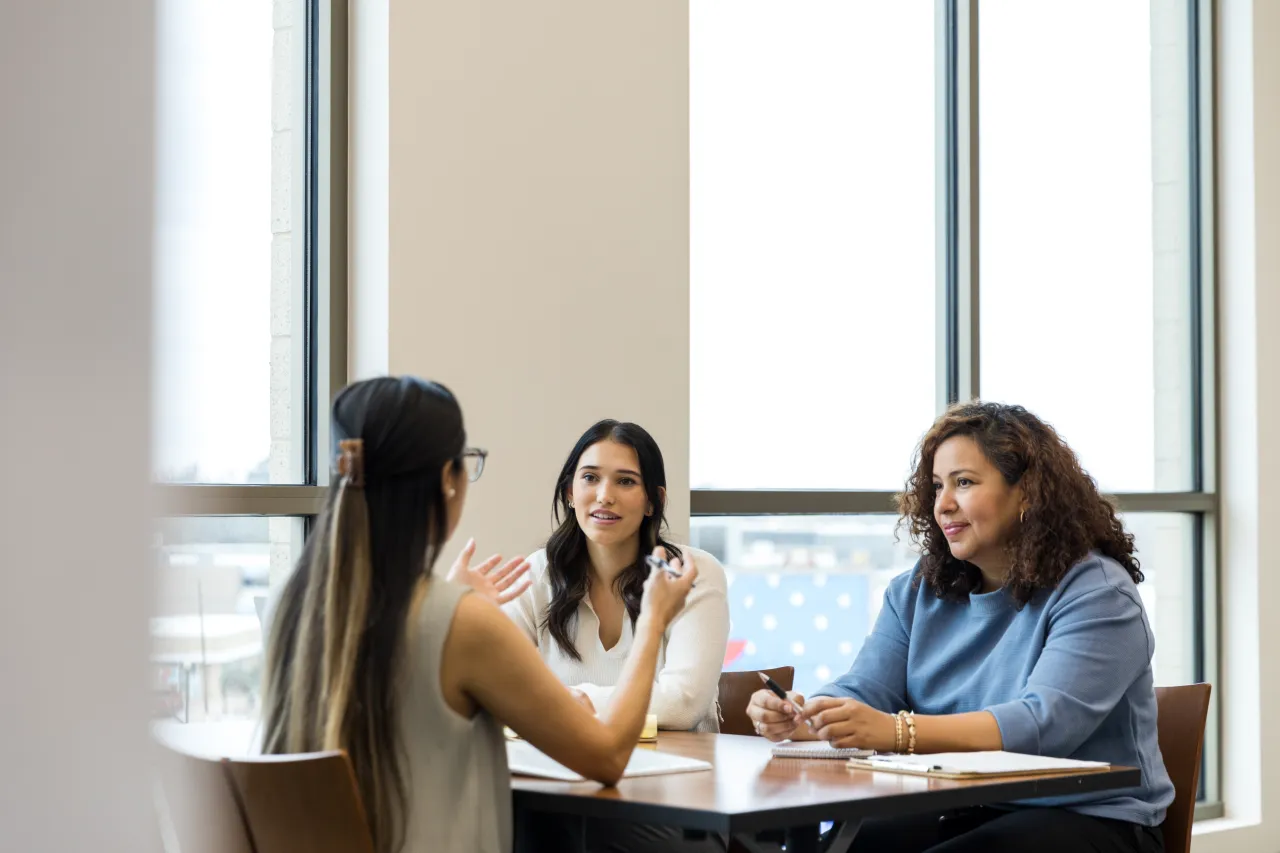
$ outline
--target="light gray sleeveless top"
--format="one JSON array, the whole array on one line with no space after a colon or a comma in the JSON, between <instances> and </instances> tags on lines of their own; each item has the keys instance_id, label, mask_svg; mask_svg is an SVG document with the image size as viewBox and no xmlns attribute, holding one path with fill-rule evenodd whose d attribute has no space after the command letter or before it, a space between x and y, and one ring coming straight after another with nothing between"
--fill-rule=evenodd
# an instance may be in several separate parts
<instances>
[{"instance_id":1,"label":"light gray sleeveless top","mask_svg":"<svg viewBox=\"0 0 1280 853\"><path fill-rule=\"evenodd\" d=\"M404 697L400 721L408 795L403 853L509 853L512 849L512 813L510 779L502 727L488 712L480 709L472 719L463 718L446 704L440 685L442 652L459 602L469 589L438 577L429 581L416 615L412 616L406 635Z\"/></svg>"}]
</instances>

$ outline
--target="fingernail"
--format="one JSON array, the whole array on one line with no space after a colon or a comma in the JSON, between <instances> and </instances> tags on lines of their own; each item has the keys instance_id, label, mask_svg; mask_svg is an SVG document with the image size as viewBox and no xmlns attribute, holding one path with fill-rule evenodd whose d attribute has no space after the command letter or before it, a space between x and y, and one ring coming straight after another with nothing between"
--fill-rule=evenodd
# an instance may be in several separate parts
<instances>
[{"instance_id":1,"label":"fingernail","mask_svg":"<svg viewBox=\"0 0 1280 853\"><path fill-rule=\"evenodd\" d=\"M784 703L783 710L786 713L792 713L792 707L788 704Z\"/></svg>"}]
</instances>

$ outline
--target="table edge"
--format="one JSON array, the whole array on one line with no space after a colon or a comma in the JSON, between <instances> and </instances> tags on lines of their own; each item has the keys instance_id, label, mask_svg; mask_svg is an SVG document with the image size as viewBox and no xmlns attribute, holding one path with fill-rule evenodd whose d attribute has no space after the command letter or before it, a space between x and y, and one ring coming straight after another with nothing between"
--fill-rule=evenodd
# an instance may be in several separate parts
<instances>
[{"instance_id":1,"label":"table edge","mask_svg":"<svg viewBox=\"0 0 1280 853\"><path fill-rule=\"evenodd\" d=\"M938 790L900 792L855 800L771 807L732 812L660 803L640 802L557 791L526 789L512 786L513 805L516 811L524 810L665 825L675 827L727 833L775 829L828 820L847 820L905 815L979 805L1103 792L1135 787L1141 784L1141 772L1137 768L1117 767L1107 771L1065 776L1059 775L1013 778L984 785L970 785Z\"/></svg>"}]
</instances>

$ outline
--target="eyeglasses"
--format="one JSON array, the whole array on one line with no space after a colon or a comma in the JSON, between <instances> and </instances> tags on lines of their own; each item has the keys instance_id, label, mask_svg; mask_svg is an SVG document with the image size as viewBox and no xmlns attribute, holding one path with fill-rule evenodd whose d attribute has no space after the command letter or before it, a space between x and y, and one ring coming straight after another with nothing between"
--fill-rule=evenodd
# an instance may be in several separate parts
<instances>
[{"instance_id":1,"label":"eyeglasses","mask_svg":"<svg viewBox=\"0 0 1280 853\"><path fill-rule=\"evenodd\" d=\"M465 448L462 455L468 474L469 482L476 482L481 476L484 470L488 452L487 450L478 448Z\"/></svg>"}]
</instances>

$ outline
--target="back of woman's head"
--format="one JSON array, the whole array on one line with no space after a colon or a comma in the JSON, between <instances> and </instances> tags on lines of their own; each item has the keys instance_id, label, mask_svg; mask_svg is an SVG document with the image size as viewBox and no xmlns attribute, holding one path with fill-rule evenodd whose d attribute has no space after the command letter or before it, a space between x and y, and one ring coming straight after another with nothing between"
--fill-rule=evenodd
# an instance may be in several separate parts
<instances>
[{"instance_id":1,"label":"back of woman's head","mask_svg":"<svg viewBox=\"0 0 1280 853\"><path fill-rule=\"evenodd\" d=\"M1137 583L1143 581L1132 538L1124 529L1113 505L1101 496L1093 479L1082 469L1074 452L1051 426L1020 406L976 401L952 405L931 427L917 449L915 466L897 503L911 538L921 549L921 577L940 597L961 601L983 585L979 568L952 556L948 542L935 516L935 457L943 443L958 436L971 439L1008 485L1020 487L1026 508L1005 546L1011 562L1005 586L1020 604L1026 604L1037 590L1054 588L1066 573L1093 548L1120 563Z\"/></svg>"},{"instance_id":2,"label":"back of woman's head","mask_svg":"<svg viewBox=\"0 0 1280 853\"><path fill-rule=\"evenodd\" d=\"M465 437L460 407L445 387L412 377L386 377L356 383L340 391L332 406L332 428L338 471L297 567L282 591L268 637L264 678L264 750L270 754L346 749L353 764L377 849L382 853L400 848L407 788L401 770L398 719L397 674L408 612L416 585L429 571L448 533L448 512L442 475L447 466L460 466Z\"/></svg>"},{"instance_id":3,"label":"back of woman's head","mask_svg":"<svg viewBox=\"0 0 1280 853\"><path fill-rule=\"evenodd\" d=\"M575 477L584 454L597 443L610 442L630 448L635 453L646 502L652 510L640 518L635 561L617 576L614 585L621 597L633 623L638 618L644 582L649 573L643 557L661 544L673 559L681 556L680 550L664 538L665 526L666 480L664 460L658 444L645 429L634 423L605 419L593 424L578 439L568 455L557 478L553 499L553 515L556 527L546 546L552 597L546 618L547 628L564 654L580 661L580 654L573 643L570 629L579 604L587 592L589 577L587 539L571 501Z\"/></svg>"}]
</instances>

